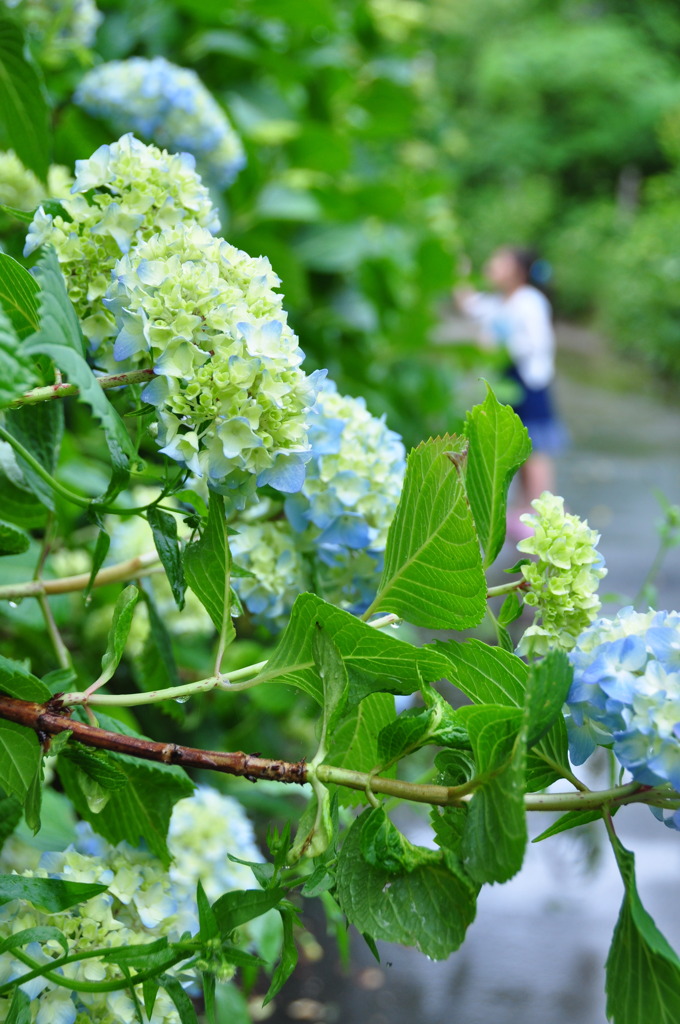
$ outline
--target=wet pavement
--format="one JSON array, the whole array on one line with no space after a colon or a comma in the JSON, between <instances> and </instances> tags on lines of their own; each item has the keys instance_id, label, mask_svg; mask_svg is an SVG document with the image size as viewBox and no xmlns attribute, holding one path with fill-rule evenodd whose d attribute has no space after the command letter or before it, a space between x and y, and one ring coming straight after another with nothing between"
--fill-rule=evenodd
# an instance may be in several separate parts
<instances>
[{"instance_id":1,"label":"wet pavement","mask_svg":"<svg viewBox=\"0 0 680 1024\"><path fill-rule=\"evenodd\" d=\"M521 872L507 884L483 888L476 917L463 947L446 961L434 963L412 950L380 942L381 964L377 964L358 934L351 935L351 966L344 974L332 944L323 939L324 921L319 917L310 923L325 952L314 946L280 996L270 1022L277 1024L297 1020L333 1024L605 1024L604 965L622 894L621 882L602 829L596 826L530 846ZM653 524L661 515L653 489L660 489L672 503L680 503L680 407L663 400L643 375L607 351L598 336L572 328L562 328L557 399L572 436L572 446L558 463L558 487L573 512L585 517L602 533L601 548L610 572L601 589L629 599L635 595L654 558L658 543ZM623 844L636 852L641 899L673 946L680 950L680 836L654 821L646 807L624 808L615 818ZM659 607L680 609L680 547L669 553L658 579ZM432 841L427 822L413 816L408 829L411 840L426 845ZM536 836L555 816L536 815L530 822L531 833ZM622 601L606 604L606 613L613 614Z\"/></svg>"}]
</instances>

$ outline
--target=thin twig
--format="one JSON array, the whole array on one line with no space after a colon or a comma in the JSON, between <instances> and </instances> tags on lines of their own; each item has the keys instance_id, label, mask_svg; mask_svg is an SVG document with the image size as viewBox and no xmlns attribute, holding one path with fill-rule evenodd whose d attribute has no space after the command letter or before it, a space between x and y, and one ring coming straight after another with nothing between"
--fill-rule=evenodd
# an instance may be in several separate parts
<instances>
[{"instance_id":1,"label":"thin twig","mask_svg":"<svg viewBox=\"0 0 680 1024\"><path fill-rule=\"evenodd\" d=\"M56 399L78 395L80 389L74 384L58 382L52 385L34 388L10 403L9 408L14 408L37 404ZM103 390L109 390L131 384L147 382L156 376L155 371L151 368L97 377L96 381Z\"/></svg>"}]
</instances>

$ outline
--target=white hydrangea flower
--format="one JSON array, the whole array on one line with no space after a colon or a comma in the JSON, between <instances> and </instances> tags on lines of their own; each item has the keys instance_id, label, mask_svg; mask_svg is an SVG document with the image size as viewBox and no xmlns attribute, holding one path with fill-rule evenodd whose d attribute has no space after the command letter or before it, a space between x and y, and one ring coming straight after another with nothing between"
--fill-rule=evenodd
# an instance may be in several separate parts
<instances>
[{"instance_id":1,"label":"white hydrangea flower","mask_svg":"<svg viewBox=\"0 0 680 1024\"><path fill-rule=\"evenodd\" d=\"M113 357L152 365L157 375L143 393L144 400L158 407L158 442L163 452L225 491L247 485L249 476L287 493L301 487L309 451L305 421L326 371L317 371L308 378L299 367L304 357L282 307L282 297L273 290L280 282L265 257L253 258L192 222L156 233L118 261L105 304L116 316L119 327Z\"/></svg>"},{"instance_id":2,"label":"white hydrangea flower","mask_svg":"<svg viewBox=\"0 0 680 1024\"><path fill-rule=\"evenodd\" d=\"M65 277L70 297L81 319L83 331L95 348L115 333L113 316L101 303L111 280L111 272L117 260L137 243L161 229L187 221L199 224L213 232L219 230L219 221L208 192L196 172L194 158L189 154L172 155L154 146L146 146L130 133L111 144L102 146L88 159L76 161L76 179L68 196L59 196L64 216L47 214L40 206L28 231L24 254L29 255L44 243L54 246Z\"/></svg>"},{"instance_id":3,"label":"white hydrangea flower","mask_svg":"<svg viewBox=\"0 0 680 1024\"><path fill-rule=\"evenodd\" d=\"M26 870L6 857L4 867L26 877L59 877L69 881L105 883L109 890L63 912L47 914L19 899L0 907L0 929L5 936L30 928L48 924L62 931L71 953L96 948L115 948L153 941L166 935L172 942L188 931L194 935L200 930L195 896L199 879L211 901L234 888L252 888L257 886L250 868L228 860L228 853L256 863L263 859L256 845L252 826L239 802L208 787L199 787L193 796L180 801L174 806L167 843L174 860L168 872L154 856L123 843L113 847L91 831L90 825L80 824L77 845L62 852L44 854L36 870ZM20 986L31 1001L31 1021L37 1024L79 1024L96 1019L97 1024L129 1024L136 1014L128 991L96 992L73 992L41 977ZM94 958L75 962L58 969L63 976L78 981L98 982L121 978L117 967ZM160 990L149 1024L179 1024L179 1014L167 994ZM40 963L61 957L64 951L56 940L31 944L25 951ZM29 969L10 952L0 955L0 984L25 974ZM184 986L195 982L179 965L168 972L180 976ZM0 996L0 1022L6 1018L10 999Z\"/></svg>"},{"instance_id":4,"label":"white hydrangea flower","mask_svg":"<svg viewBox=\"0 0 680 1024\"><path fill-rule=\"evenodd\" d=\"M25 167L13 150L0 152L0 203L16 209L28 211L34 209L48 197L55 197L62 194L72 186L72 180L67 169L60 165L52 165L48 171L47 185L40 181L33 171Z\"/></svg>"},{"instance_id":5,"label":"white hydrangea flower","mask_svg":"<svg viewBox=\"0 0 680 1024\"><path fill-rule=\"evenodd\" d=\"M106 119L118 130L131 129L172 152L189 152L194 154L202 170L218 185L224 187L231 183L245 163L242 144L224 112L194 71L180 67L161 57L150 59L134 57L128 59L106 63L88 72L82 79L74 96L75 102L94 115Z\"/></svg>"},{"instance_id":6,"label":"white hydrangea flower","mask_svg":"<svg viewBox=\"0 0 680 1024\"><path fill-rule=\"evenodd\" d=\"M310 568L301 552L298 539L286 520L271 521L237 524L237 533L229 538L232 556L239 565L253 573L253 577L234 577L233 582L234 588L256 622L262 623L275 631L283 627L296 597L302 592L312 589Z\"/></svg>"}]
</instances>

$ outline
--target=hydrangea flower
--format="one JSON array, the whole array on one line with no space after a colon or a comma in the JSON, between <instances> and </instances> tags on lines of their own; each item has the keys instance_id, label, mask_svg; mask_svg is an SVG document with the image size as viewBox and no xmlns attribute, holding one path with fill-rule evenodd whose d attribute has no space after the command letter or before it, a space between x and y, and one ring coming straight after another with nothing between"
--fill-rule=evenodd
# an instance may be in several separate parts
<instances>
[{"instance_id":1,"label":"hydrangea flower","mask_svg":"<svg viewBox=\"0 0 680 1024\"><path fill-rule=\"evenodd\" d=\"M115 315L119 326L113 357L152 365L157 375L143 393L143 399L157 407L160 450L225 492L259 484L269 484L288 494L302 486L309 449L305 423L325 371L317 371L309 377L299 368L304 357L282 307L282 297L273 290L280 282L265 257L252 258L192 221L157 233L118 261L105 303Z\"/></svg>"},{"instance_id":2,"label":"hydrangea flower","mask_svg":"<svg viewBox=\"0 0 680 1024\"><path fill-rule=\"evenodd\" d=\"M100 146L89 159L76 161L76 179L69 196L60 198L64 216L47 214L41 206L37 211L28 232L24 253L26 257L44 243L54 246L65 277L70 297L81 319L83 331L95 348L115 334L114 317L101 303L111 281L111 272L118 259L135 245L160 230L189 220L215 232L219 229L219 221L208 192L195 170L195 159L189 154L172 155L155 147L144 144L128 133L112 144Z\"/></svg>"},{"instance_id":3,"label":"hydrangea flower","mask_svg":"<svg viewBox=\"0 0 680 1024\"><path fill-rule=\"evenodd\" d=\"M72 183L68 170L59 164L49 167L47 185L40 181L33 171L27 168L12 150L0 152L0 203L21 210L32 210L47 197L58 196L68 190Z\"/></svg>"},{"instance_id":4,"label":"hydrangea flower","mask_svg":"<svg viewBox=\"0 0 680 1024\"><path fill-rule=\"evenodd\" d=\"M567 651L574 647L577 637L591 622L600 608L600 602L596 592L601 578L606 575L603 558L596 548L600 538L597 532L589 528L587 522L564 511L564 498L545 492L531 503L536 513L523 515L519 518L534 530L532 536L519 542L517 547L520 552L536 556L536 560L522 566L522 573L529 587L525 597L525 604L536 609L534 624L525 631L518 649L519 654L545 654L552 648L557 647Z\"/></svg>"},{"instance_id":5,"label":"hydrangea flower","mask_svg":"<svg viewBox=\"0 0 680 1024\"><path fill-rule=\"evenodd\" d=\"M131 129L172 152L192 152L203 171L219 186L224 187L232 182L245 163L242 144L224 112L194 71L182 68L161 57L150 59L134 57L125 60L109 62L89 71L82 79L74 96L75 102L94 115L106 119L119 131Z\"/></svg>"},{"instance_id":6,"label":"hydrangea flower","mask_svg":"<svg viewBox=\"0 0 680 1024\"><path fill-rule=\"evenodd\" d=\"M54 68L63 66L74 56L84 62L90 58L89 51L94 43L96 32L104 17L92 0L4 0L5 6L16 10L28 33L35 38L40 50L40 62Z\"/></svg>"},{"instance_id":7,"label":"hydrangea flower","mask_svg":"<svg viewBox=\"0 0 680 1024\"><path fill-rule=\"evenodd\" d=\"M228 852L250 862L263 860L254 840L253 828L239 802L208 787L199 787L193 796L180 801L174 806L167 843L174 860L168 872L156 858L123 842L113 847L82 823L76 844L63 852L43 854L38 869L17 871L25 877L48 877L105 884L108 891L58 914L45 914L21 900L12 901L0 909L0 925L4 935L45 924L58 928L65 936L71 953L100 947L113 948L154 941L163 936L176 941L186 930L193 934L200 930L195 897L197 883L200 879L211 901L234 888L252 888L255 884L251 869L228 860ZM21 986L31 1000L31 1019L39 1024L77 1024L81 1020L95 1020L100 1024L126 1024L135 1018L135 1007L127 991L101 992L71 991L39 977ZM116 967L94 958L63 966L58 973L80 981L105 981L121 977ZM149 1024L179 1024L179 1014L167 994L160 990ZM26 973L28 968L9 952L0 955L0 984ZM40 961L63 956L63 948L51 940L26 947L29 955ZM179 976L185 986L193 984L193 977L182 973L181 964L169 971ZM8 1000L0 996L0 1020L8 1007ZM225 964L224 980L234 969Z\"/></svg>"},{"instance_id":8,"label":"hydrangea flower","mask_svg":"<svg viewBox=\"0 0 680 1024\"><path fill-rule=\"evenodd\" d=\"M571 759L579 765L591 754L597 744L612 746L615 755L636 781L655 787L669 782L673 790L680 792L680 615L676 612L637 612L632 608L625 608L613 619L599 619L582 634L570 655L575 677L567 699L569 711L567 718ZM666 823L680 830L680 811L674 811Z\"/></svg>"},{"instance_id":9,"label":"hydrangea flower","mask_svg":"<svg viewBox=\"0 0 680 1024\"><path fill-rule=\"evenodd\" d=\"M285 519L271 521L236 524L237 532L229 538L231 553L236 562L254 575L250 577L234 577L233 587L255 621L275 631L283 627L297 595L312 588L310 567L301 552L297 537Z\"/></svg>"}]
</instances>

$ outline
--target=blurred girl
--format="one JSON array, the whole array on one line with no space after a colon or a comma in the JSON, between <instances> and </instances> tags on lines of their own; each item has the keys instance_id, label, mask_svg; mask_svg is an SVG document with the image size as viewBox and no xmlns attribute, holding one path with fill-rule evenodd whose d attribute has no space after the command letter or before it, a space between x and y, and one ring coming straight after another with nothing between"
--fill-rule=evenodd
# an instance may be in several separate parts
<instances>
[{"instance_id":1,"label":"blurred girl","mask_svg":"<svg viewBox=\"0 0 680 1024\"><path fill-rule=\"evenodd\" d=\"M528 429L533 448L531 455L520 471L521 496L519 506L508 516L508 533L515 541L526 534L524 526L519 521L519 515L530 510L530 502L546 490L555 492L553 457L565 446L566 430L555 414L550 388L554 375L555 340L550 302L538 286L544 284L549 274L548 265L528 249L507 246L494 251L485 268L485 275L498 294L493 295L466 288L456 290L455 297L459 308L480 325L480 344L504 345L511 362L506 375L517 384L519 394L512 406Z\"/></svg>"}]
</instances>

